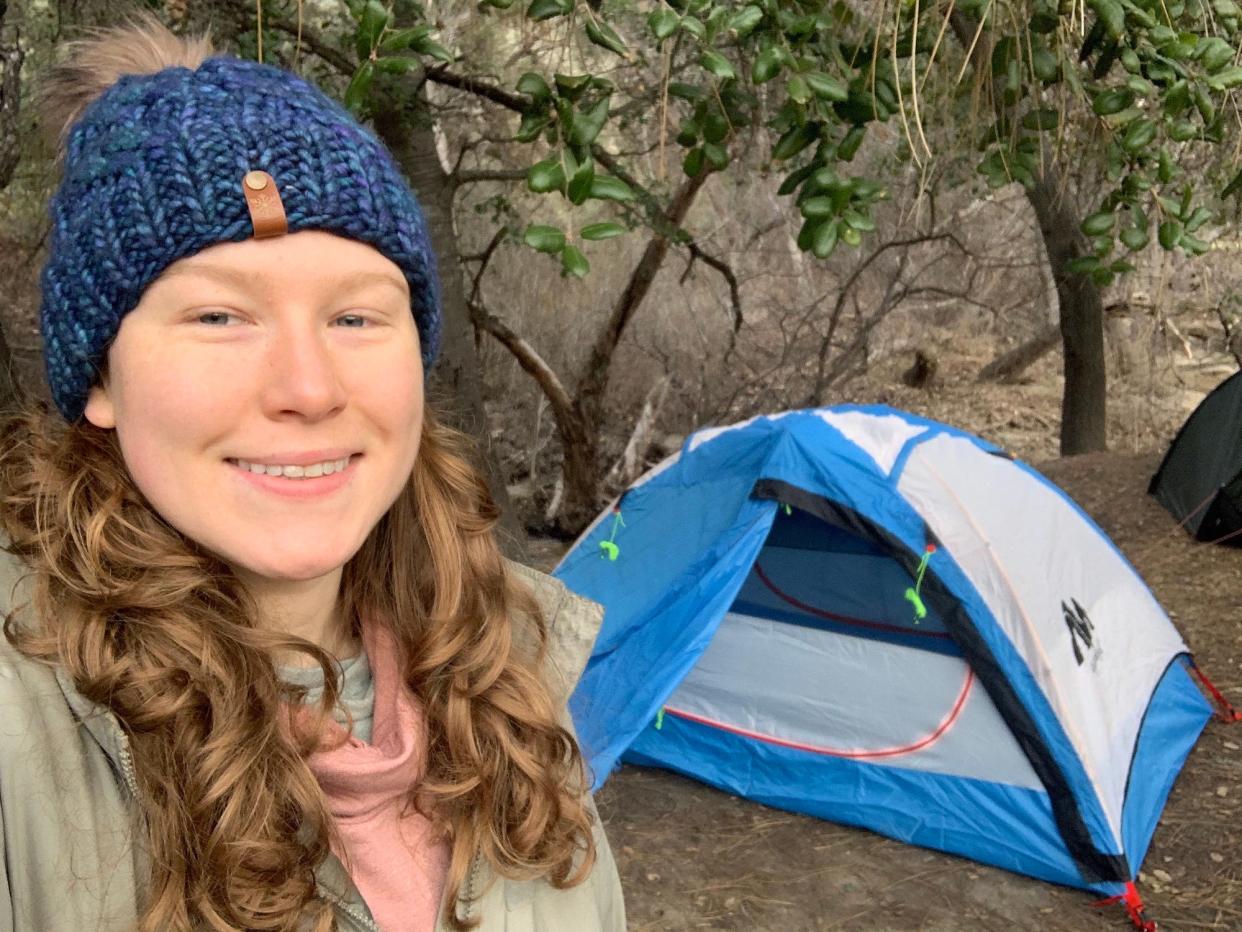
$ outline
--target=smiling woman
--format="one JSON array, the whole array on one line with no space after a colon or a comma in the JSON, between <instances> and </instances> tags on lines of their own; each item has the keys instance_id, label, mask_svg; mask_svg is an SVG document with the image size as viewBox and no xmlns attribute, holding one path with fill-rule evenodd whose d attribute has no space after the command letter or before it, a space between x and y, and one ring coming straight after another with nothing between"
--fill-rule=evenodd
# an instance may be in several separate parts
<instances>
[{"instance_id":1,"label":"smiling woman","mask_svg":"<svg viewBox=\"0 0 1242 932\"><path fill-rule=\"evenodd\" d=\"M538 929L542 932L611 932L625 928L619 884L564 705L599 627L600 610L547 577L502 560L493 535L498 515L462 436L440 424L424 397L424 375L437 356L440 314L433 258L418 205L377 140L313 87L282 70L214 55L207 40L179 40L149 16L69 46L65 62L47 78L50 124L62 127L64 179L51 205L54 235L43 279L43 346L55 412L39 406L0 425L0 613L0 930L351 930Z\"/></svg>"}]
</instances>

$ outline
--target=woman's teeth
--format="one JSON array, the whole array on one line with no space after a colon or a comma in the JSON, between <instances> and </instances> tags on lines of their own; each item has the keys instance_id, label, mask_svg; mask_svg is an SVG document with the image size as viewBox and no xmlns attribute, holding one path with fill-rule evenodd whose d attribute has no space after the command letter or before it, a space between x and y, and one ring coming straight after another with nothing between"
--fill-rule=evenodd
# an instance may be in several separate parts
<instances>
[{"instance_id":1,"label":"woman's teeth","mask_svg":"<svg viewBox=\"0 0 1242 932\"><path fill-rule=\"evenodd\" d=\"M342 471L349 465L350 457L346 457L338 460L331 460L305 466L291 465L268 465L253 463L238 459L230 460L233 464L242 469L258 475L278 476L290 479L296 479L315 478Z\"/></svg>"}]
</instances>

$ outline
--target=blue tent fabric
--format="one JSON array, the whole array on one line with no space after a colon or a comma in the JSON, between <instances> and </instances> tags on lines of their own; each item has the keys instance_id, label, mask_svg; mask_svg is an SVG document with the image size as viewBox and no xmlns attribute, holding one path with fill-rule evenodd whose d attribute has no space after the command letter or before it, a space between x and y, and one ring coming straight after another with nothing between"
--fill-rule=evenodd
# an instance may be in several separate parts
<instances>
[{"instance_id":1,"label":"blue tent fabric","mask_svg":"<svg viewBox=\"0 0 1242 932\"><path fill-rule=\"evenodd\" d=\"M1101 540L1121 584L1147 590L1100 530L1061 492L1024 464L1003 460L1000 449L957 429L881 406L842 406L781 414L690 436L678 454L637 481L579 540L555 572L569 587L605 605L605 624L570 707L596 788L623 759L674 769L760 802L866 827L906 841L963 855L1044 879L1113 894L1137 872L1172 783L1211 711L1177 659L1132 712L1142 714L1128 768L1123 810L1110 818L1098 766L1082 757L1082 728L1058 715L1042 666L1028 659L969 570L970 553L944 545L932 528L953 528L953 518L921 512L907 497L906 470L927 467L948 441L977 451L1019 489L1053 491L1067 514ZM1010 749L1006 773L1028 773L1010 784L973 757L951 774L903 753L890 759L854 759L831 750L835 742L800 733L818 727L796 698L783 692L784 670L743 675L755 696L730 697L708 660L726 672L755 631L769 631L755 647L767 650L788 635L857 670L863 652L917 679L919 670L968 664L981 683L971 721L995 721ZM1174 657L1185 647L1156 607L1152 650ZM1078 653L1080 636L1106 642L1107 628L1097 616L1060 635ZM896 587L917 578L925 616L895 615L905 603ZM675 693L700 709L696 714L661 714ZM851 721L824 724L858 744L860 723ZM1101 645L1087 644L1091 664L1100 662ZM860 591L879 580L893 592ZM616 544L616 559L609 559L602 542ZM953 739L971 756L968 736Z\"/></svg>"},{"instance_id":2,"label":"blue tent fabric","mask_svg":"<svg viewBox=\"0 0 1242 932\"><path fill-rule=\"evenodd\" d=\"M1079 871L1055 828L1047 794L983 781L945 777L894 767L878 767L850 760L826 759L796 750L773 747L666 714L658 731L653 724L642 732L625 756L628 762L678 771L731 793L776 807L867 828L898 840L956 854L1064 885L1081 886ZM935 800L935 806L914 802ZM1100 893L1112 888L1099 886Z\"/></svg>"}]
</instances>

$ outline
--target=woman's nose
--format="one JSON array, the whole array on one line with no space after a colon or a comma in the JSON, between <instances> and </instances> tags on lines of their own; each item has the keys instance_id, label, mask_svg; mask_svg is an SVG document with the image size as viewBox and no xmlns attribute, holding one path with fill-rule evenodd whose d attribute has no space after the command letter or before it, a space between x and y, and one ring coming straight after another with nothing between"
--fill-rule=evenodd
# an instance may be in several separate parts
<instances>
[{"instance_id":1,"label":"woman's nose","mask_svg":"<svg viewBox=\"0 0 1242 932\"><path fill-rule=\"evenodd\" d=\"M275 335L267 357L268 370L265 387L265 406L271 416L297 415L310 420L318 420L344 407L346 395L337 364L322 325L282 327Z\"/></svg>"}]
</instances>

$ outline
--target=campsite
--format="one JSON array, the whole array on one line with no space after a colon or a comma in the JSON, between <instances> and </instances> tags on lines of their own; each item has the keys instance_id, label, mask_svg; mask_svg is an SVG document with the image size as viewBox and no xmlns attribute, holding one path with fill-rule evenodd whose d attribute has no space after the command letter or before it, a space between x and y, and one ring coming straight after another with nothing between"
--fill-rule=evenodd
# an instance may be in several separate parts
<instances>
[{"instance_id":1,"label":"campsite","mask_svg":"<svg viewBox=\"0 0 1242 932\"><path fill-rule=\"evenodd\" d=\"M1131 927L1123 914L1092 909L1093 896L950 856L905 845L871 833L757 805L664 771L624 766L606 785L598 800L622 870L632 929L759 929L953 932L960 929L1078 932ZM1159 455L1096 454L1040 464L1041 470L1077 498L1134 563L1196 651L1198 662L1219 678L1236 682L1242 657L1242 632L1232 620L1242 569L1236 550L1199 546L1175 528L1167 513L1145 493ZM1242 726L1212 721L1205 730L1174 787L1139 878L1149 915L1167 930L1242 928Z\"/></svg>"}]
</instances>

